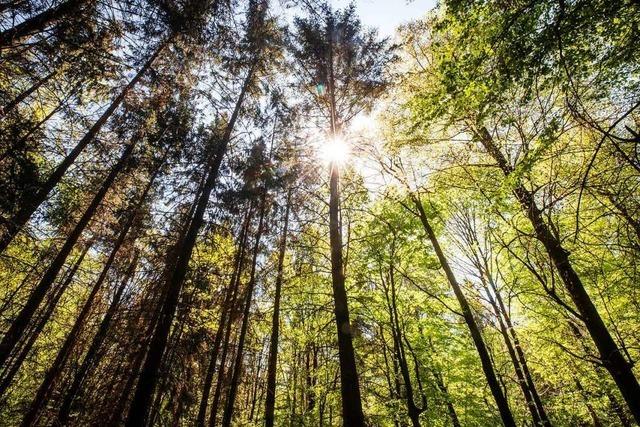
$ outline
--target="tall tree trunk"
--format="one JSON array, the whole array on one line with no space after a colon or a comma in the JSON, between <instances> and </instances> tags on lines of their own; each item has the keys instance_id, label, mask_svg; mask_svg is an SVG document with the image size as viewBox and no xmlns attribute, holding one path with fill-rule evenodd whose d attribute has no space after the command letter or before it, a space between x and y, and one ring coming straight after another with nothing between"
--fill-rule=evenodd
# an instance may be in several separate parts
<instances>
[{"instance_id":1,"label":"tall tree trunk","mask_svg":"<svg viewBox=\"0 0 640 427\"><path fill-rule=\"evenodd\" d=\"M54 70L31 85L29 88L22 92L12 100L0 109L0 118L1 118L9 113L23 101L36 91L44 84L56 75L58 71Z\"/></svg>"},{"instance_id":2,"label":"tall tree trunk","mask_svg":"<svg viewBox=\"0 0 640 427\"><path fill-rule=\"evenodd\" d=\"M614 380L637 422L640 423L640 386L633 372L631 365L625 358L620 349L614 340L569 259L569 252L563 247L561 242L552 232L543 217L543 213L538 207L533 193L524 187L522 183L517 183L513 191L521 206L533 226L536 237L542 243L558 272L570 296L594 342L599 352L601 361ZM482 127L477 136L489 155L494 159L505 176L509 177L513 171L503 154L495 144L491 135L486 128Z\"/></svg>"},{"instance_id":3,"label":"tall tree trunk","mask_svg":"<svg viewBox=\"0 0 640 427\"><path fill-rule=\"evenodd\" d=\"M542 425L542 421L532 396L519 359L515 350L500 310L485 281L484 278L482 279L489 301L489 302L493 309L498 323L498 327L504 341L513 366L516 374L517 382L522 392L528 409L534 422L534 425Z\"/></svg>"},{"instance_id":4,"label":"tall tree trunk","mask_svg":"<svg viewBox=\"0 0 640 427\"><path fill-rule=\"evenodd\" d=\"M388 279L389 287L384 286L386 300L389 313L394 348L399 369L404 385L407 408L407 413L411 422L414 427L420 427L420 413L423 411L415 405L414 396L414 391L402 339L402 332L400 328L400 323L397 311L394 271L393 263L390 266ZM381 278L384 284L384 277Z\"/></svg>"},{"instance_id":5,"label":"tall tree trunk","mask_svg":"<svg viewBox=\"0 0 640 427\"><path fill-rule=\"evenodd\" d=\"M194 203L195 209L186 234L180 239L178 256L167 275L167 293L162 307L158 325L153 335L145 362L137 385L135 394L128 415L126 425L130 427L137 427L145 425L148 416L149 408L155 388L162 359L188 267L198 233L204 220L204 215L211 194L216 184L220 166L225 155L229 141L244 102L245 97L253 78L258 58L252 65L246 77L231 117L207 172L207 177L201 194Z\"/></svg>"},{"instance_id":6,"label":"tall tree trunk","mask_svg":"<svg viewBox=\"0 0 640 427\"><path fill-rule=\"evenodd\" d=\"M242 226L234 259L234 270L228 287L225 293L224 301L221 307L220 317L214 340L212 353L206 375L196 423L198 427L204 427L205 425L208 402L216 364L225 326L227 322L231 322L231 313L232 309L231 304L237 288L237 282L241 273L242 261L244 257L246 243L251 216L251 207L247 212Z\"/></svg>"},{"instance_id":7,"label":"tall tree trunk","mask_svg":"<svg viewBox=\"0 0 640 427\"><path fill-rule=\"evenodd\" d=\"M447 409L452 422L453 427L461 427L461 425L457 413L453 404L448 390L440 372L434 370L433 374L435 378L437 387L443 395L446 401Z\"/></svg>"},{"instance_id":8,"label":"tall tree trunk","mask_svg":"<svg viewBox=\"0 0 640 427\"><path fill-rule=\"evenodd\" d=\"M244 345L249 322L250 312L256 278L255 278L257 267L257 260L260 250L260 242L263 230L264 217L267 209L266 202L266 194L262 195L259 219L256 232L250 276L245 295L242 323L239 336L231 382L223 415L222 426L229 427L232 420L236 396L243 364L244 350Z\"/></svg>"},{"instance_id":9,"label":"tall tree trunk","mask_svg":"<svg viewBox=\"0 0 640 427\"><path fill-rule=\"evenodd\" d=\"M84 5L89 3L93 0L67 0L30 18L29 18L17 25L0 33L0 49L10 44L20 42L25 38L32 34L44 31L47 27L56 23L79 11Z\"/></svg>"},{"instance_id":10,"label":"tall tree trunk","mask_svg":"<svg viewBox=\"0 0 640 427\"><path fill-rule=\"evenodd\" d=\"M291 199L291 189L287 196L282 235L278 258L277 271L275 286L275 291L269 354L268 365L266 390L265 413L265 423L266 427L273 427L274 423L275 402L276 392L276 379L279 337L280 308L281 292L283 278L284 262L287 244L287 240Z\"/></svg>"},{"instance_id":11,"label":"tall tree trunk","mask_svg":"<svg viewBox=\"0 0 640 427\"><path fill-rule=\"evenodd\" d=\"M158 56L170 42L172 38L169 38L159 45L155 51L143 66L129 82L83 137L41 185L35 193L24 206L7 221L0 237L0 254L5 250L31 217L38 207L43 203L54 188L60 181L68 169L86 147L96 136L110 117L123 101L128 94L136 85Z\"/></svg>"},{"instance_id":12,"label":"tall tree trunk","mask_svg":"<svg viewBox=\"0 0 640 427\"><path fill-rule=\"evenodd\" d=\"M70 332L67 336L52 365L48 370L43 381L22 422L23 427L31 426L37 418L38 414L47 402L49 395L63 369L70 354L78 339L78 337L90 314L96 298L102 289L105 280L110 269L121 246L125 239L131 224L129 223L121 232L101 272L85 302ZM112 170L109 177L103 184L104 191L99 192L98 195L102 192L100 199L94 206L94 211L110 187L118 173L124 168L133 149L133 144L130 144L125 151L118 163Z\"/></svg>"},{"instance_id":13,"label":"tall tree trunk","mask_svg":"<svg viewBox=\"0 0 640 427\"><path fill-rule=\"evenodd\" d=\"M436 236L429 222L423 207L422 203L416 195L412 193L412 200L418 212L419 217L423 226L449 282L455 294L462 311L463 316L471 334L475 346L478 352L484 373L493 396L498 408L502 421L505 427L515 427L515 422L507 401L498 380L488 351L479 328L474 318L470 307L440 246Z\"/></svg>"},{"instance_id":14,"label":"tall tree trunk","mask_svg":"<svg viewBox=\"0 0 640 427\"><path fill-rule=\"evenodd\" d=\"M133 258L107 310L80 366L75 372L71 385L65 394L54 424L64 426L68 424L73 402L86 376L91 368L96 365L98 353L101 348L120 303L123 293L134 274L138 263L138 253L136 253Z\"/></svg>"},{"instance_id":15,"label":"tall tree trunk","mask_svg":"<svg viewBox=\"0 0 640 427\"><path fill-rule=\"evenodd\" d=\"M67 238L64 244L38 284L31 293L25 305L13 321L7 332L0 343L0 364L4 363L13 350L54 281L80 236L94 215L99 206L118 175L126 166L134 148L135 140L125 148L121 157L105 179L89 205Z\"/></svg>"},{"instance_id":16,"label":"tall tree trunk","mask_svg":"<svg viewBox=\"0 0 640 427\"><path fill-rule=\"evenodd\" d=\"M84 249L78 257L64 279L54 291L53 294L48 302L44 311L38 319L25 344L20 348L20 352L14 360L9 359L10 365L5 372L0 385L0 398L3 397L23 363L31 349L53 313L56 307L58 302L74 278L76 273L89 250L93 242L85 245Z\"/></svg>"},{"instance_id":17,"label":"tall tree trunk","mask_svg":"<svg viewBox=\"0 0 640 427\"><path fill-rule=\"evenodd\" d=\"M528 366L527 360L521 345L519 339L501 295L494 281L492 280L488 280L496 299L498 306L506 325L512 339L513 344L530 392L536 406L542 425L547 426L552 426L551 421L549 419Z\"/></svg>"}]
</instances>

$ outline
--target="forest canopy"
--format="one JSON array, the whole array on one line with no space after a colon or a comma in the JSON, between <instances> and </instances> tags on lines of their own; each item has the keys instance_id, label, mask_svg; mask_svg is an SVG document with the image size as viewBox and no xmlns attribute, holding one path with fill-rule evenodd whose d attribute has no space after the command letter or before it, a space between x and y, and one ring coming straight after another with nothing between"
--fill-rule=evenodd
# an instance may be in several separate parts
<instances>
[{"instance_id":1,"label":"forest canopy","mask_svg":"<svg viewBox=\"0 0 640 427\"><path fill-rule=\"evenodd\" d=\"M640 2L629 0L443 0L385 36L359 16L359 2L340 8L325 0L7 0L0 4L0 426L6 426L451 426L630 426L640 424L640 285Z\"/></svg>"}]
</instances>

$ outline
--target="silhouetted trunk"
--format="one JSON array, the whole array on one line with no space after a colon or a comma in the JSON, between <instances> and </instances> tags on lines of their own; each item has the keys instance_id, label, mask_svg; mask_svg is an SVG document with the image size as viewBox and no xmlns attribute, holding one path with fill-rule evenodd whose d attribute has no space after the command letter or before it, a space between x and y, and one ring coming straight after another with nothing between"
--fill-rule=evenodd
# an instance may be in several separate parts
<instances>
[{"instance_id":1,"label":"silhouetted trunk","mask_svg":"<svg viewBox=\"0 0 640 427\"><path fill-rule=\"evenodd\" d=\"M46 200L48 196L54 188L60 181L68 169L86 147L96 136L110 117L123 101L128 94L136 85L158 56L171 40L167 39L165 42L161 43L154 53L132 79L112 102L90 129L48 177L39 187L33 196L29 198L28 202L6 222L5 227L0 238L0 254L4 251L42 203Z\"/></svg>"},{"instance_id":2,"label":"silhouetted trunk","mask_svg":"<svg viewBox=\"0 0 640 427\"><path fill-rule=\"evenodd\" d=\"M475 346L478 352L484 373L491 391L496 403L502 420L505 427L515 427L515 422L507 401L495 373L489 353L467 300L462 291L456 279L440 246L436 236L429 222L421 202L415 195L412 195L412 199L415 206L424 229L431 243L448 280L455 294L459 304L462 310L462 314L469 329Z\"/></svg>"},{"instance_id":3,"label":"silhouetted trunk","mask_svg":"<svg viewBox=\"0 0 640 427\"><path fill-rule=\"evenodd\" d=\"M232 302L234 301L237 290L237 285L241 272L250 222L252 207L247 212L241 231L234 259L234 270L228 288L226 289L224 301L221 307L220 317L214 340L212 353L206 375L197 418L197 426L204 427L206 419L206 415L211 386L213 381L213 377L220 347L223 336L225 325L231 322Z\"/></svg>"},{"instance_id":4,"label":"silhouetted trunk","mask_svg":"<svg viewBox=\"0 0 640 427\"><path fill-rule=\"evenodd\" d=\"M496 302L483 279L482 279L490 304L494 311L498 323L498 327L503 339L516 374L516 378L525 400L527 406L535 425L543 425L535 403L533 399L523 372L521 364L518 358L503 318Z\"/></svg>"},{"instance_id":5,"label":"silhouetted trunk","mask_svg":"<svg viewBox=\"0 0 640 427\"><path fill-rule=\"evenodd\" d=\"M394 272L393 263L390 267L388 280L389 288L384 283L384 277L381 278L384 288L388 311L389 311L390 322L397 364L404 384L405 394L405 398L407 406L407 413L411 422L414 427L420 427L420 415L423 411L415 405L414 396L414 391L402 339L402 332L400 328L400 323L397 311Z\"/></svg>"},{"instance_id":6,"label":"silhouetted trunk","mask_svg":"<svg viewBox=\"0 0 640 427\"><path fill-rule=\"evenodd\" d=\"M167 275L167 293L163 303L157 328L154 332L146 359L137 385L135 394L128 415L126 425L130 427L137 427L145 424L147 419L151 400L156 386L158 374L176 309L179 299L193 249L195 245L197 236L204 220L204 215L211 194L216 184L220 166L227 150L227 146L239 115L248 89L253 80L255 68L257 64L257 59L248 72L231 117L206 174L206 179L201 194L194 203L195 209L186 234L180 238L178 257Z\"/></svg>"},{"instance_id":7,"label":"silhouetted trunk","mask_svg":"<svg viewBox=\"0 0 640 427\"><path fill-rule=\"evenodd\" d=\"M274 423L274 419L276 388L276 378L278 351L279 335L280 309L281 292L283 277L284 262L287 244L287 239L291 198L291 191L288 191L281 242L279 250L275 288L274 305L273 310L267 376L265 411L265 423L266 427L273 427Z\"/></svg>"},{"instance_id":8,"label":"silhouetted trunk","mask_svg":"<svg viewBox=\"0 0 640 427\"><path fill-rule=\"evenodd\" d=\"M453 405L448 389L445 384L441 374L437 371L434 371L433 374L438 388L443 395L446 401L447 410L452 422L453 427L461 427L461 425L454 406Z\"/></svg>"},{"instance_id":9,"label":"silhouetted trunk","mask_svg":"<svg viewBox=\"0 0 640 427\"><path fill-rule=\"evenodd\" d=\"M20 351L15 360L8 359L9 367L4 375L0 384L0 397L3 397L23 363L31 349L53 313L56 307L58 302L72 281L75 275L91 246L93 242L89 242L85 247L81 254L80 254L62 282L54 291L44 311L38 319L33 329L30 333L25 344L20 349Z\"/></svg>"},{"instance_id":10,"label":"silhouetted trunk","mask_svg":"<svg viewBox=\"0 0 640 427\"><path fill-rule=\"evenodd\" d=\"M543 217L543 213L538 207L533 193L524 187L520 182L514 186L513 192L533 226L536 237L542 243L558 272L574 304L577 309L599 352L600 358L604 366L609 372L616 383L637 422L640 423L640 386L633 372L631 365L625 358L606 326L569 259L569 252L562 246L561 242L552 232ZM503 154L495 144L488 130L482 127L478 138L490 156L494 159L505 176L509 177L513 171Z\"/></svg>"},{"instance_id":11,"label":"silhouetted trunk","mask_svg":"<svg viewBox=\"0 0 640 427\"><path fill-rule=\"evenodd\" d=\"M36 91L44 84L57 74L57 70L54 70L44 77L32 84L29 88L22 92L12 100L0 109L0 118L8 114L23 101Z\"/></svg>"},{"instance_id":12,"label":"silhouetted trunk","mask_svg":"<svg viewBox=\"0 0 640 427\"><path fill-rule=\"evenodd\" d=\"M107 335L109 328L118 308L125 289L135 272L138 261L138 253L136 253L127 270L107 310L80 366L75 372L71 385L65 394L63 401L54 424L64 426L68 424L73 402L87 374L91 368L96 365L98 353Z\"/></svg>"},{"instance_id":13,"label":"silhouetted trunk","mask_svg":"<svg viewBox=\"0 0 640 427\"><path fill-rule=\"evenodd\" d=\"M111 170L80 219L68 236L64 244L38 284L31 293L25 305L15 318L0 344L0 364L4 363L9 355L13 350L54 281L80 236L92 218L117 176L126 166L135 146L135 141L126 147L118 162Z\"/></svg>"},{"instance_id":14,"label":"silhouetted trunk","mask_svg":"<svg viewBox=\"0 0 640 427\"><path fill-rule=\"evenodd\" d=\"M19 42L30 35L44 31L47 27L56 23L79 11L84 5L90 3L92 0L67 0L28 19L15 26L0 33L0 48L10 44Z\"/></svg>"},{"instance_id":15,"label":"silhouetted trunk","mask_svg":"<svg viewBox=\"0 0 640 427\"><path fill-rule=\"evenodd\" d=\"M530 372L525 354L520 343L519 339L501 295L496 285L493 280L489 280L499 308L500 313L501 313L511 337L515 350L528 386L529 391L536 406L537 411L540 417L541 424L545 426L550 426L552 425L549 419Z\"/></svg>"},{"instance_id":16,"label":"silhouetted trunk","mask_svg":"<svg viewBox=\"0 0 640 427\"><path fill-rule=\"evenodd\" d=\"M260 250L260 242L263 230L264 217L267 209L266 202L266 194L262 195L259 219L256 232L250 276L245 293L245 298L243 306L243 315L236 353L232 376L222 421L222 427L229 427L232 420L236 396L243 364L244 347L249 321L251 305L253 297L253 291L255 287L255 278L257 266L257 260Z\"/></svg>"},{"instance_id":17,"label":"silhouetted trunk","mask_svg":"<svg viewBox=\"0 0 640 427\"><path fill-rule=\"evenodd\" d=\"M99 276L91 290L70 332L67 336L52 365L47 372L44 380L37 392L36 396L22 422L22 426L31 426L37 417L39 412L47 402L50 393L63 369L69 355L76 343L79 335L83 327L86 323L93 307L96 298L102 289L105 280L110 269L121 246L125 239L131 224L129 223L121 232ZM133 143L127 147L127 148L118 163L113 169L108 178L103 184L103 187L97 196L101 194L100 199L94 206L94 212L100 202L115 179L118 173L124 168L133 149Z\"/></svg>"}]
</instances>

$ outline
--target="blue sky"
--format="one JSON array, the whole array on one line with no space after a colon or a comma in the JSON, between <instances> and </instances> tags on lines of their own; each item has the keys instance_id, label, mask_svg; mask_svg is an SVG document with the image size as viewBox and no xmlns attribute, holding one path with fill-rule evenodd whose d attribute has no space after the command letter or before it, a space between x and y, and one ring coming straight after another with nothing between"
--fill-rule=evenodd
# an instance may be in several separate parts
<instances>
[{"instance_id":1,"label":"blue sky","mask_svg":"<svg viewBox=\"0 0 640 427\"><path fill-rule=\"evenodd\" d=\"M381 35L387 36L393 34L396 27L411 20L421 17L436 6L436 0L413 0L407 4L407 0L353 0L356 6L361 20L366 26L375 27L379 29ZM343 7L349 4L352 0L329 0L333 7L338 8Z\"/></svg>"}]
</instances>

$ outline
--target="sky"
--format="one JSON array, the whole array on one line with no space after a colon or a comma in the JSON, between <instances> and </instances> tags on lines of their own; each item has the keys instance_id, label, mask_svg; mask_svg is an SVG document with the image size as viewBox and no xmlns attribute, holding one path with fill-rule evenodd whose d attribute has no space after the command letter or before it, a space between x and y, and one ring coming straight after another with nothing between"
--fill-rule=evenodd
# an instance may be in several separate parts
<instances>
[{"instance_id":1,"label":"sky","mask_svg":"<svg viewBox=\"0 0 640 427\"><path fill-rule=\"evenodd\" d=\"M437 0L411 0L408 5L406 0L353 0L355 4L361 20L366 26L378 28L381 35L386 36L392 36L397 26L423 16L435 7ZM329 0L334 8L340 8L349 4L352 0Z\"/></svg>"}]
</instances>

